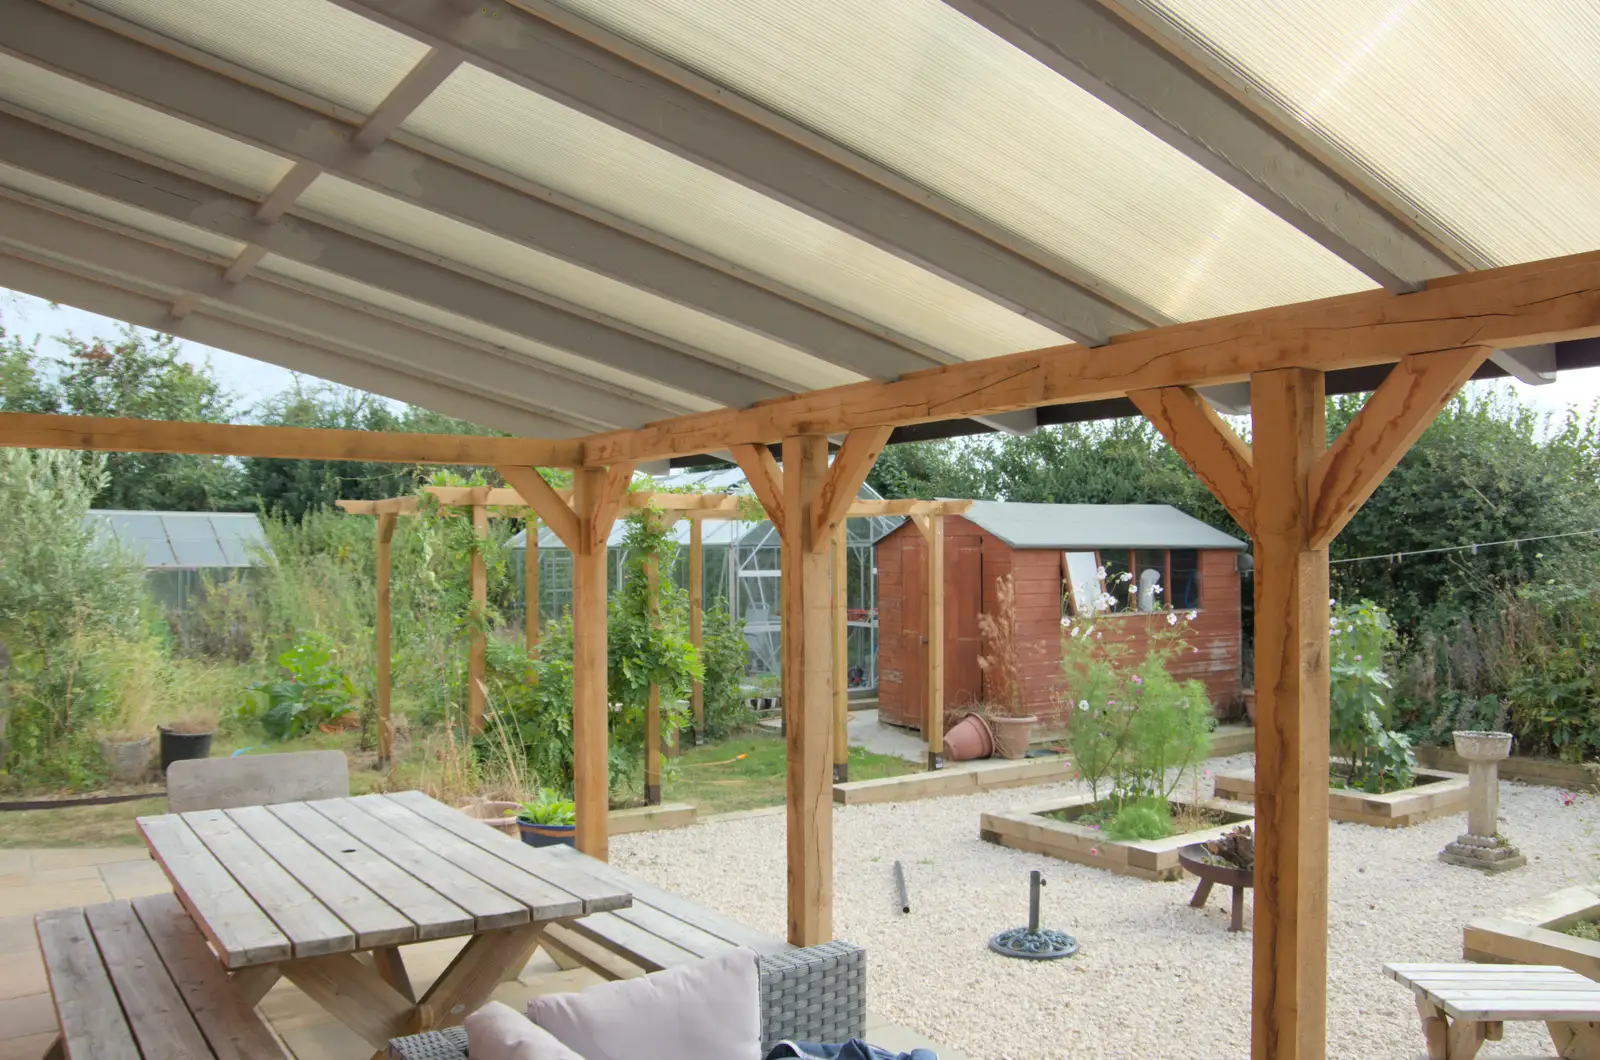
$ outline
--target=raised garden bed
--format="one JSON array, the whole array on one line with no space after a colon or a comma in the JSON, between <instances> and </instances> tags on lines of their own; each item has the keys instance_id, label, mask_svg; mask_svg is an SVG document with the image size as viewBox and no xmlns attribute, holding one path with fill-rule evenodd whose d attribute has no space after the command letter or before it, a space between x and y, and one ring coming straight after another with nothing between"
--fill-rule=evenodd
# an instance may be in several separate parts
<instances>
[{"instance_id":1,"label":"raised garden bed","mask_svg":"<svg viewBox=\"0 0 1600 1060\"><path fill-rule=\"evenodd\" d=\"M1380 795L1342 788L1329 788L1329 815L1331 820L1392 828L1405 827L1438 817L1466 812L1468 800L1468 781L1465 775L1419 769L1415 774L1415 784L1411 787ZM1215 779L1216 797L1247 802L1254 802L1255 784L1253 773L1218 774Z\"/></svg>"},{"instance_id":2,"label":"raised garden bed","mask_svg":"<svg viewBox=\"0 0 1600 1060\"><path fill-rule=\"evenodd\" d=\"M1218 825L1157 840L1118 841L1107 838L1100 829L1076 823L1074 818L1092 812L1096 806L1091 796L1081 795L997 813L984 813L981 820L980 839L1011 848L1046 855L1144 879L1160 881L1178 880L1183 874L1178 852L1186 847L1218 838L1239 824L1254 820L1247 808L1210 800L1199 803L1200 807L1217 812L1225 820ZM1175 806L1191 804L1174 802Z\"/></svg>"},{"instance_id":3,"label":"raised garden bed","mask_svg":"<svg viewBox=\"0 0 1600 1060\"><path fill-rule=\"evenodd\" d=\"M1493 917L1480 918L1470 922L1464 930L1463 955L1468 960L1490 963L1513 963L1561 966L1600 981L1600 942L1581 938L1566 933L1566 929L1579 922L1600 920L1600 885L1581 885L1562 889Z\"/></svg>"},{"instance_id":4,"label":"raised garden bed","mask_svg":"<svg viewBox=\"0 0 1600 1060\"><path fill-rule=\"evenodd\" d=\"M1514 779L1531 784L1559 787L1577 791L1600 791L1600 763L1569 763L1553 759L1524 757L1514 755L1499 762L1498 771L1502 780ZM1425 766L1437 770L1464 772L1468 763L1456 753L1453 748L1429 745L1415 747L1416 758Z\"/></svg>"}]
</instances>

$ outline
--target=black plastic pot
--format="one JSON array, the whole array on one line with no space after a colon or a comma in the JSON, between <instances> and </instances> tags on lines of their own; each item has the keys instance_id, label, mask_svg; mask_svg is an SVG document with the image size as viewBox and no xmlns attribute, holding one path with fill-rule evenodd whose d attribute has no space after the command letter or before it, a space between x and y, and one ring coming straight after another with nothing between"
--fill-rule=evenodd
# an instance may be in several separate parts
<instances>
[{"instance_id":1,"label":"black plastic pot","mask_svg":"<svg viewBox=\"0 0 1600 1060\"><path fill-rule=\"evenodd\" d=\"M169 766L175 761L208 758L210 753L214 732L192 733L183 733L160 727L160 764L161 772L164 777Z\"/></svg>"}]
</instances>

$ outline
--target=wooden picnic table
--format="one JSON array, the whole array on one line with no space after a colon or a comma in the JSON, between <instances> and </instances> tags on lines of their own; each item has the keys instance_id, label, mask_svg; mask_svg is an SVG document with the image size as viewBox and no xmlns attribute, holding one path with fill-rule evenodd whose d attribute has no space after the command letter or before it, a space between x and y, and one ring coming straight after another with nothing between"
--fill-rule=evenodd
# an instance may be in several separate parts
<instances>
[{"instance_id":1,"label":"wooden picnic table","mask_svg":"<svg viewBox=\"0 0 1600 1060\"><path fill-rule=\"evenodd\" d=\"M611 878L588 871L585 857L554 858L418 792L409 792L141 817L137 823L179 900L230 973L231 985L252 1007L282 975L381 1053L391 1038L456 1023L485 1002L496 985L520 969L548 925L632 905L631 895ZM420 999L415 997L398 948L411 942L469 936L459 955ZM371 953L370 966L354 955Z\"/></svg>"},{"instance_id":2,"label":"wooden picnic table","mask_svg":"<svg viewBox=\"0 0 1600 1060\"><path fill-rule=\"evenodd\" d=\"M1386 976L1413 990L1430 1060L1472 1060L1486 1041L1501 1041L1505 1021L1544 1021L1562 1060L1600 1060L1600 984L1574 971L1558 966L1490 964L1394 964L1384 965Z\"/></svg>"}]
</instances>

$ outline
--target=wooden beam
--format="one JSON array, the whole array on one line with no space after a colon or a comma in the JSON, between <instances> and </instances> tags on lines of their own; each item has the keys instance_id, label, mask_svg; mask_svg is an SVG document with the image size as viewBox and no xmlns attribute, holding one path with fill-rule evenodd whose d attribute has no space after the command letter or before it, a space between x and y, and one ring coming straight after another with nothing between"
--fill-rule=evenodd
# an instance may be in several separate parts
<instances>
[{"instance_id":1,"label":"wooden beam","mask_svg":"<svg viewBox=\"0 0 1600 1060\"><path fill-rule=\"evenodd\" d=\"M881 516L907 516L919 514L963 515L969 510L973 502L969 500L949 500L935 501L908 499L885 500L857 499L850 506L847 512L848 518L859 518Z\"/></svg>"},{"instance_id":2,"label":"wooden beam","mask_svg":"<svg viewBox=\"0 0 1600 1060\"><path fill-rule=\"evenodd\" d=\"M1319 459L1311 476L1312 520L1310 542L1313 548L1326 548L1458 391L1493 351L1485 345L1404 357L1362 407L1337 440Z\"/></svg>"},{"instance_id":3,"label":"wooden beam","mask_svg":"<svg viewBox=\"0 0 1600 1060\"><path fill-rule=\"evenodd\" d=\"M623 460L614 463L606 469L602 493L588 524L589 547L603 551L606 547L608 538L617 515L627 494L636 466L635 462Z\"/></svg>"},{"instance_id":4,"label":"wooden beam","mask_svg":"<svg viewBox=\"0 0 1600 1060\"><path fill-rule=\"evenodd\" d=\"M834 784L848 782L848 621L847 598L848 569L847 564L847 522L841 518L831 530L833 585L831 617L833 634L833 713L834 725L833 742Z\"/></svg>"},{"instance_id":5,"label":"wooden beam","mask_svg":"<svg viewBox=\"0 0 1600 1060\"><path fill-rule=\"evenodd\" d=\"M608 772L607 603L607 548L593 546L591 532L604 499L606 472L596 469L587 469L574 472L574 511L582 529L575 534L571 547L573 567L573 746L576 817L575 841L577 849L603 861L608 857L609 776Z\"/></svg>"},{"instance_id":6,"label":"wooden beam","mask_svg":"<svg viewBox=\"0 0 1600 1060\"><path fill-rule=\"evenodd\" d=\"M482 732L486 702L487 586L486 559L483 551L487 546L488 514L483 503L472 506L472 522L474 533L474 543L470 566L472 631L470 645L468 679L468 728L471 733Z\"/></svg>"},{"instance_id":7,"label":"wooden beam","mask_svg":"<svg viewBox=\"0 0 1600 1060\"><path fill-rule=\"evenodd\" d=\"M1311 544L1310 479L1326 447L1323 374L1312 370L1290 369L1257 374L1251 383L1255 475L1256 801L1252 1056L1257 1060L1322 1060L1326 1026L1329 737L1329 573L1327 552Z\"/></svg>"},{"instance_id":8,"label":"wooden beam","mask_svg":"<svg viewBox=\"0 0 1600 1060\"><path fill-rule=\"evenodd\" d=\"M391 712L392 666L391 619L391 546L397 519L396 515L390 513L377 516L376 596L376 705L379 766L386 768L392 759L394 733Z\"/></svg>"},{"instance_id":9,"label":"wooden beam","mask_svg":"<svg viewBox=\"0 0 1600 1060\"><path fill-rule=\"evenodd\" d=\"M570 550L580 550L581 522L573 509L544 479L535 467L508 465L496 465L496 472L514 488L518 505L531 508Z\"/></svg>"},{"instance_id":10,"label":"wooden beam","mask_svg":"<svg viewBox=\"0 0 1600 1060\"><path fill-rule=\"evenodd\" d=\"M1160 432L1245 531L1250 532L1253 507L1251 449L1207 402L1190 387L1170 387L1156 390L1134 391L1128 397Z\"/></svg>"},{"instance_id":11,"label":"wooden beam","mask_svg":"<svg viewBox=\"0 0 1600 1060\"><path fill-rule=\"evenodd\" d=\"M926 550L927 606L926 626L928 639L926 656L927 678L927 702L924 717L924 734L928 749L928 770L938 770L944 768L944 748L943 744L945 675L944 659L945 575L944 516L915 514L912 519L923 536Z\"/></svg>"},{"instance_id":12,"label":"wooden beam","mask_svg":"<svg viewBox=\"0 0 1600 1060\"><path fill-rule=\"evenodd\" d=\"M752 491L766 512L768 520L776 527L784 527L788 525L784 514L785 492L782 472L768 449L761 445L739 445L731 447L731 453L745 474Z\"/></svg>"},{"instance_id":13,"label":"wooden beam","mask_svg":"<svg viewBox=\"0 0 1600 1060\"><path fill-rule=\"evenodd\" d=\"M785 438L783 448L784 528L782 549L783 698L787 712L787 840L789 941L796 946L813 946L832 939L832 766L833 703L831 554L814 548L811 536L827 470L827 438L814 435Z\"/></svg>"},{"instance_id":14,"label":"wooden beam","mask_svg":"<svg viewBox=\"0 0 1600 1060\"><path fill-rule=\"evenodd\" d=\"M45 414L0 413L0 446L94 451L183 453L245 457L431 464L487 465L504 462L567 467L579 464L581 441L299 428Z\"/></svg>"},{"instance_id":15,"label":"wooden beam","mask_svg":"<svg viewBox=\"0 0 1600 1060\"><path fill-rule=\"evenodd\" d=\"M621 505L628 510L656 509L688 519L742 519L741 494L683 494L638 491L627 493ZM845 512L848 519L919 514L964 514L974 502L967 500L855 499ZM373 515L389 512L402 515L415 515L420 509L418 497L411 496L377 500L339 499L335 504L348 514ZM505 516L523 517L520 509L531 506L521 490L505 487L489 489L484 502L490 507L490 518ZM450 487L428 486L423 489L445 506L470 506L483 487ZM555 498L564 504L570 504L571 490L551 490ZM505 477L505 465L496 469Z\"/></svg>"},{"instance_id":16,"label":"wooden beam","mask_svg":"<svg viewBox=\"0 0 1600 1060\"><path fill-rule=\"evenodd\" d=\"M842 521L892 432L893 427L879 426L862 428L850 432L836 454L824 483L814 516L816 523L813 527L812 540L817 550L829 548L834 538L833 528Z\"/></svg>"},{"instance_id":17,"label":"wooden beam","mask_svg":"<svg viewBox=\"0 0 1600 1060\"><path fill-rule=\"evenodd\" d=\"M775 442L790 434L836 434L866 426L895 426L1055 404L1119 398L1139 390L1238 382L1258 372L1294 367L1329 370L1395 362L1408 355L1478 343L1502 348L1600 336L1600 253L1592 253L1438 279L1416 293L1366 292L1114 336L1108 345L1092 348L1070 344L910 373L892 382L868 382L806 392L741 410L721 409L664 420L641 429L594 434L583 440L585 465L605 464L618 459L651 460Z\"/></svg>"},{"instance_id":18,"label":"wooden beam","mask_svg":"<svg viewBox=\"0 0 1600 1060\"><path fill-rule=\"evenodd\" d=\"M689 639L698 653L703 649L703 596L704 562L703 525L700 520L690 520L688 591L689 621ZM705 722L704 717L704 690L702 681L695 680L691 688L691 703L694 722L694 740L697 745L704 741Z\"/></svg>"}]
</instances>

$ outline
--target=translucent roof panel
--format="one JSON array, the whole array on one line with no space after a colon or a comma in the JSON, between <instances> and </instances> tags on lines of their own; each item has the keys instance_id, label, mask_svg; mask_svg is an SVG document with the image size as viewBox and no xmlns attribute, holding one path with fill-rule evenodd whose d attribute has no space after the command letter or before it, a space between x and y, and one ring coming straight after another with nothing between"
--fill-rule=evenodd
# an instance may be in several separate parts
<instances>
[{"instance_id":1,"label":"translucent roof panel","mask_svg":"<svg viewBox=\"0 0 1600 1060\"><path fill-rule=\"evenodd\" d=\"M363 117L370 113L402 78L428 53L423 44L322 0L95 0L94 6L244 68L309 93Z\"/></svg>"},{"instance_id":2,"label":"translucent roof panel","mask_svg":"<svg viewBox=\"0 0 1600 1060\"><path fill-rule=\"evenodd\" d=\"M621 392L677 412L705 411L719 407L715 402L611 367L456 314L286 258L270 254L262 260L259 270L291 280L295 285L312 293L342 296L342 300L377 311L403 322L419 322L444 336L465 336L509 351L534 361L609 385Z\"/></svg>"},{"instance_id":3,"label":"translucent roof panel","mask_svg":"<svg viewBox=\"0 0 1600 1060\"><path fill-rule=\"evenodd\" d=\"M194 173L217 178L244 191L264 195L292 168L289 161L205 129L0 53L0 98L66 124L168 160Z\"/></svg>"},{"instance_id":4,"label":"translucent roof panel","mask_svg":"<svg viewBox=\"0 0 1600 1060\"><path fill-rule=\"evenodd\" d=\"M864 377L789 346L480 229L324 174L301 196L296 206L426 251L431 254L622 321L784 381L803 390L859 382Z\"/></svg>"},{"instance_id":5,"label":"translucent roof panel","mask_svg":"<svg viewBox=\"0 0 1600 1060\"><path fill-rule=\"evenodd\" d=\"M159 241L175 248L196 251L216 259L231 260L244 248L242 244L207 230L200 229L55 182L26 171L0 164L0 184L35 198L154 237Z\"/></svg>"},{"instance_id":6,"label":"translucent roof panel","mask_svg":"<svg viewBox=\"0 0 1600 1060\"><path fill-rule=\"evenodd\" d=\"M1484 257L1500 265L1600 248L1600 5L1591 0L1307 0L1157 0L1160 7L1243 69L1315 130L1328 137Z\"/></svg>"},{"instance_id":7,"label":"translucent roof panel","mask_svg":"<svg viewBox=\"0 0 1600 1060\"><path fill-rule=\"evenodd\" d=\"M563 5L748 97L977 213L1175 319L1198 319L1372 288L1366 277L1246 196L1040 63L938 0L790 0L737 4L682 0L559 0Z\"/></svg>"},{"instance_id":8,"label":"translucent roof panel","mask_svg":"<svg viewBox=\"0 0 1600 1060\"><path fill-rule=\"evenodd\" d=\"M250 513L145 512L116 510L90 510L85 520L103 535L107 534L142 559L147 568L187 568L200 569L257 566L263 552L271 554L258 518Z\"/></svg>"},{"instance_id":9,"label":"translucent roof panel","mask_svg":"<svg viewBox=\"0 0 1600 1060\"><path fill-rule=\"evenodd\" d=\"M977 358L1059 344L1064 337L934 274L711 171L472 66L462 66L405 122L404 131L515 175L549 187L780 282L962 358Z\"/></svg>"}]
</instances>

